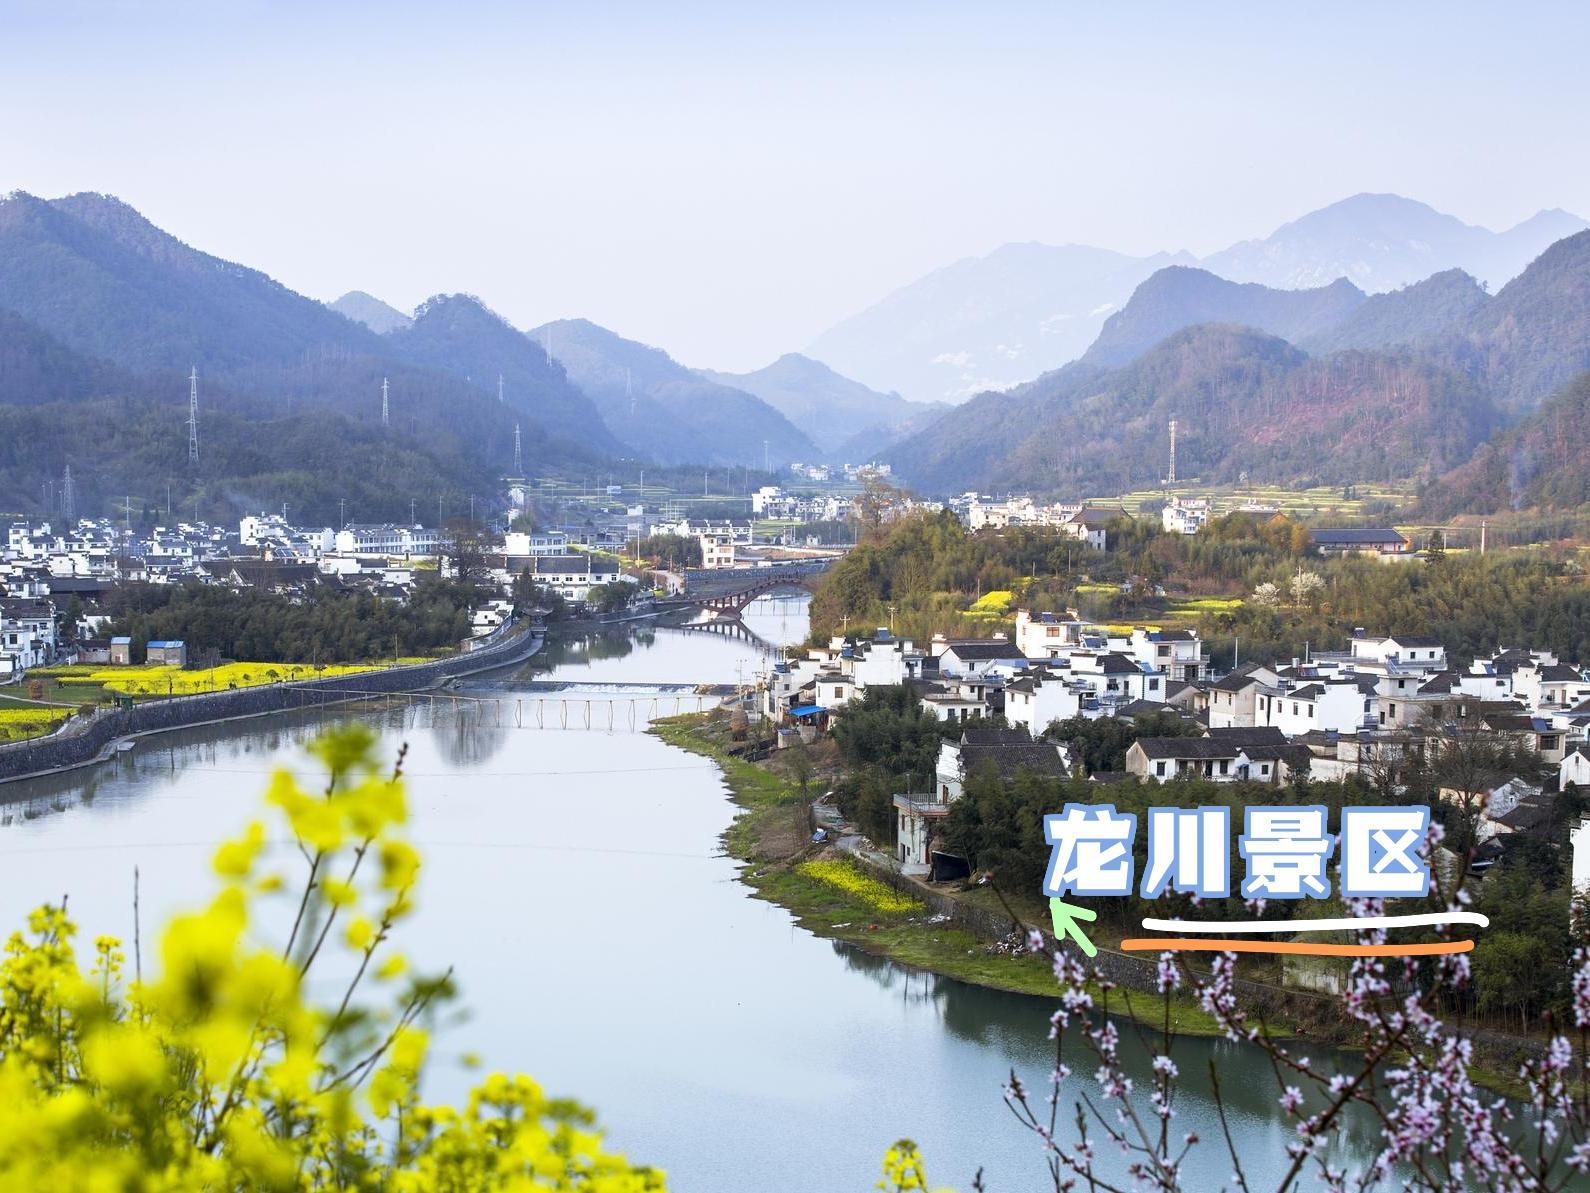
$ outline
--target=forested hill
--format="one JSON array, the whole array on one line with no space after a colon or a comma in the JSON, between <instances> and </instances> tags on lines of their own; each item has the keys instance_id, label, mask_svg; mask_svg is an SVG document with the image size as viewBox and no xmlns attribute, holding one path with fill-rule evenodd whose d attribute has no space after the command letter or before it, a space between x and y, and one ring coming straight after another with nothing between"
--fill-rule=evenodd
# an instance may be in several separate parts
<instances>
[{"instance_id":1,"label":"forested hill","mask_svg":"<svg viewBox=\"0 0 1590 1193\"><path fill-rule=\"evenodd\" d=\"M126 204L106 195L78 194L50 201L17 192L0 201L0 307L16 311L75 349L136 371L182 369L200 363L208 374L230 376L248 368L297 366L309 355L329 353L381 355L381 340L366 328L293 291L257 271L198 251L159 229Z\"/></svg>"},{"instance_id":2,"label":"forested hill","mask_svg":"<svg viewBox=\"0 0 1590 1193\"><path fill-rule=\"evenodd\" d=\"M1453 359L1482 380L1505 408L1518 412L1527 412L1590 366L1590 230L1554 243L1522 273L1469 315L1456 336L1437 346L1450 352Z\"/></svg>"},{"instance_id":3,"label":"forested hill","mask_svg":"<svg viewBox=\"0 0 1590 1193\"><path fill-rule=\"evenodd\" d=\"M14 311L0 309L0 404L35 405L50 402L125 394L139 388L134 375L111 364L77 352Z\"/></svg>"},{"instance_id":4,"label":"forested hill","mask_svg":"<svg viewBox=\"0 0 1590 1193\"><path fill-rule=\"evenodd\" d=\"M502 402L511 410L522 414L553 437L605 454L619 454L622 445L609 431L592 400L569 380L562 366L549 358L539 343L513 327L472 295L437 295L421 305L410 325L395 330L387 337L393 352L410 362L447 371L495 394L500 380Z\"/></svg>"},{"instance_id":5,"label":"forested hill","mask_svg":"<svg viewBox=\"0 0 1590 1193\"><path fill-rule=\"evenodd\" d=\"M1372 349L1425 343L1465 326L1471 315L1490 300L1482 284L1460 269L1447 270L1396 291L1372 295L1336 323L1299 338L1298 344L1312 353L1319 354L1346 348Z\"/></svg>"},{"instance_id":6,"label":"forested hill","mask_svg":"<svg viewBox=\"0 0 1590 1193\"><path fill-rule=\"evenodd\" d=\"M1096 353L1007 394L982 396L890 450L886 457L907 483L932 492L1020 488L1077 495L1127 492L1162 476L1168 449L1167 421L1178 418L1179 474L1220 483L1245 472L1262 482L1432 480L1461 465L1494 430L1523 418L1590 365L1590 232L1580 232L1551 246L1493 297L1461 271L1449 271L1398 292L1366 298L1345 284L1319 291L1281 291L1233 284L1185 267L1160 271L1106 326ZM1212 323L1178 327L1139 355L1142 341L1183 321L1223 312L1244 311L1248 321L1290 322L1298 345ZM1464 482L1446 491L1443 508L1466 493L1476 502L1495 489ZM1519 492L1570 492L1573 478L1514 487Z\"/></svg>"},{"instance_id":7,"label":"forested hill","mask_svg":"<svg viewBox=\"0 0 1590 1193\"><path fill-rule=\"evenodd\" d=\"M1424 516L1440 519L1459 513L1484 513L1529 508L1564 510L1590 503L1590 373L1583 373L1518 425L1508 428L1480 447L1470 460L1445 475L1422 494L1419 508Z\"/></svg>"},{"instance_id":8,"label":"forested hill","mask_svg":"<svg viewBox=\"0 0 1590 1193\"><path fill-rule=\"evenodd\" d=\"M1493 406L1466 376L1404 354L1349 352L1318 361L1278 338L1245 328L1209 325L1179 331L1124 368L1106 371L1077 363L1015 391L976 398L893 451L889 457L909 482L932 491L1029 489L1087 495L1119 493L1155 483L1165 470L1168 419L1178 418L1178 472L1213 482L1235 482L1244 471L1252 478L1310 478L1326 484L1438 474L1463 461L1498 424Z\"/></svg>"},{"instance_id":9,"label":"forested hill","mask_svg":"<svg viewBox=\"0 0 1590 1193\"><path fill-rule=\"evenodd\" d=\"M49 513L48 490L72 463L80 513L101 512L112 497L162 507L169 486L176 504L216 517L287 502L305 519L331 522L344 499L350 516L365 520L408 515L410 508L491 507L513 462L514 427L519 424L525 469L540 472L606 459L618 446L587 399L535 345L471 299L447 298L428 303L424 323L387 338L254 270L202 253L162 231L123 203L100 194L45 200L18 193L0 200L0 409L10 435L0 450L0 509ZM189 366L200 371L200 467L188 469L185 430ZM383 381L388 384L389 423L381 424ZM497 375L504 375L504 402L497 401Z\"/></svg>"}]
</instances>

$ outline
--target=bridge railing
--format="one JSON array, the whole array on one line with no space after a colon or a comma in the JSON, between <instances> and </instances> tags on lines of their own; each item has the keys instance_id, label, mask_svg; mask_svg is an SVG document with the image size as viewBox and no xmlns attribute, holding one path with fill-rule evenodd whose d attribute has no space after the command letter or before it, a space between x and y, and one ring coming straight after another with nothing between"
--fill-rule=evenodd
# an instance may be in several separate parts
<instances>
[{"instance_id":1,"label":"bridge railing","mask_svg":"<svg viewBox=\"0 0 1590 1193\"><path fill-rule=\"evenodd\" d=\"M691 569L684 573L685 592L690 593L703 587L722 586L747 588L787 580L802 580L825 571L832 564L830 559L797 562L768 567L704 569Z\"/></svg>"}]
</instances>

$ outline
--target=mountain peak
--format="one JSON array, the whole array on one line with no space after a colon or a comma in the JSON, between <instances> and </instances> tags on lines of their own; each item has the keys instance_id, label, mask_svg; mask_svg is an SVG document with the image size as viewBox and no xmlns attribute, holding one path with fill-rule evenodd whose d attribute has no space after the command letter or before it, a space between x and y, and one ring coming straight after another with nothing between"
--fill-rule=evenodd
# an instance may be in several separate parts
<instances>
[{"instance_id":1,"label":"mountain peak","mask_svg":"<svg viewBox=\"0 0 1590 1193\"><path fill-rule=\"evenodd\" d=\"M346 317L362 324L378 334L384 335L412 324L414 319L364 291L354 290L346 293L328 305Z\"/></svg>"}]
</instances>

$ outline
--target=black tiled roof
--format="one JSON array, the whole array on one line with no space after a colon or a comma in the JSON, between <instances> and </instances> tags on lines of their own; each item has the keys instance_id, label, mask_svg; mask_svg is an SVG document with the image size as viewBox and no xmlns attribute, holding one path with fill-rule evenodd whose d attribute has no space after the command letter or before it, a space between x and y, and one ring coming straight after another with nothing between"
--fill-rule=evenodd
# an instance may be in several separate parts
<instances>
[{"instance_id":1,"label":"black tiled roof","mask_svg":"<svg viewBox=\"0 0 1590 1193\"><path fill-rule=\"evenodd\" d=\"M1277 726L1235 726L1208 729L1208 737L1234 746L1265 745L1284 744L1287 740L1286 736Z\"/></svg>"},{"instance_id":2,"label":"black tiled roof","mask_svg":"<svg viewBox=\"0 0 1590 1193\"><path fill-rule=\"evenodd\" d=\"M1023 768L1041 775L1064 776L1068 773L1058 749L1052 742L1004 742L961 746L962 773L969 775L980 766L992 764L1004 779L1014 778Z\"/></svg>"},{"instance_id":3,"label":"black tiled roof","mask_svg":"<svg viewBox=\"0 0 1590 1193\"><path fill-rule=\"evenodd\" d=\"M1315 545L1330 544L1353 545L1374 545L1408 542L1403 535L1391 528L1314 528L1309 531L1310 539Z\"/></svg>"},{"instance_id":4,"label":"black tiled roof","mask_svg":"<svg viewBox=\"0 0 1590 1193\"><path fill-rule=\"evenodd\" d=\"M1007 640L977 639L975 640L958 640L947 643L945 653L952 651L959 659L966 660L1012 659L1023 657L1014 642Z\"/></svg>"},{"instance_id":5,"label":"black tiled roof","mask_svg":"<svg viewBox=\"0 0 1590 1193\"><path fill-rule=\"evenodd\" d=\"M962 746L972 746L1030 744L1033 740L1025 727L1001 728L967 728L962 734L961 741Z\"/></svg>"},{"instance_id":6,"label":"black tiled roof","mask_svg":"<svg viewBox=\"0 0 1590 1193\"><path fill-rule=\"evenodd\" d=\"M1151 759L1196 759L1205 760L1234 759L1241 749L1238 744L1222 742L1211 738L1189 737L1144 737L1137 740L1136 745L1141 748L1145 756Z\"/></svg>"}]
</instances>

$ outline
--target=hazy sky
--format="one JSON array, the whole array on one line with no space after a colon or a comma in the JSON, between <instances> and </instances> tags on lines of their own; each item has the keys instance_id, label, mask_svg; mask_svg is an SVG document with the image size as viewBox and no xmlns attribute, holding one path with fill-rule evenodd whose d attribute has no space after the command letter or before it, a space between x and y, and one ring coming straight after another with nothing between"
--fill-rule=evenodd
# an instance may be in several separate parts
<instances>
[{"instance_id":1,"label":"hazy sky","mask_svg":"<svg viewBox=\"0 0 1590 1193\"><path fill-rule=\"evenodd\" d=\"M473 291L519 326L579 315L664 347L691 366L755 368L924 272L1015 239L1208 252L1360 190L1398 191L1472 222L1500 228L1551 205L1590 215L1590 159L1583 130L1590 80L1581 63L1590 17L1586 5L1351 2L1003 4L725 3L312 3L0 0L0 190L113 192L192 245L254 266L319 299L361 287L406 310L436 291Z\"/></svg>"}]
</instances>

